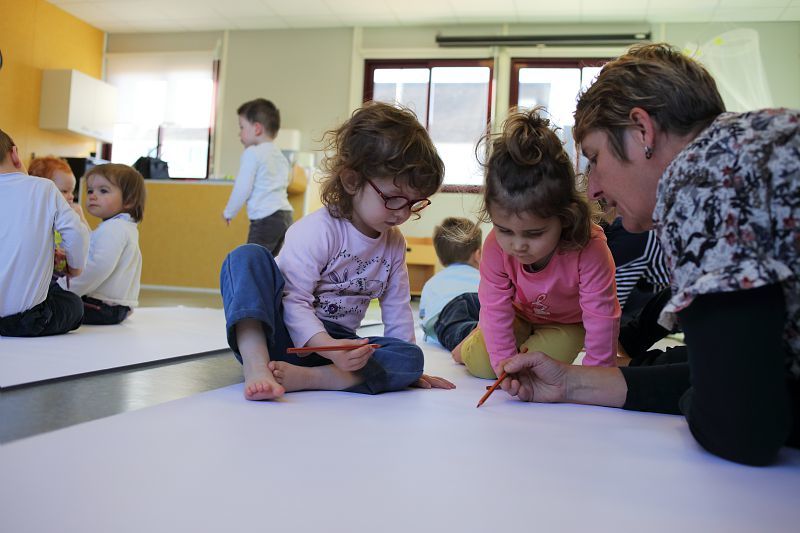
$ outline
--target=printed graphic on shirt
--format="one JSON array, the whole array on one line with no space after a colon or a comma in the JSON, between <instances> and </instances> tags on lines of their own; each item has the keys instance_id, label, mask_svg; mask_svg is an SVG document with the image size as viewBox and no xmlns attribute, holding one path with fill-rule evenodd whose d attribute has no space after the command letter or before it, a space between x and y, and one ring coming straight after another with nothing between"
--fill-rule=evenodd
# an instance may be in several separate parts
<instances>
[{"instance_id":1,"label":"printed graphic on shirt","mask_svg":"<svg viewBox=\"0 0 800 533\"><path fill-rule=\"evenodd\" d=\"M800 227L797 223L800 213L800 112L787 110L762 110L743 114L726 113L720 116L687 147L667 169L659 184L658 199L654 214L655 228L673 274L672 281L673 296L661 317L662 324L673 325L677 312L687 307L697 295L735 291L779 283L783 286L787 312L784 334L788 369L796 378L800 376Z\"/></svg>"},{"instance_id":2,"label":"printed graphic on shirt","mask_svg":"<svg viewBox=\"0 0 800 533\"><path fill-rule=\"evenodd\" d=\"M538 316L548 316L551 314L549 311L550 306L545 303L547 298L547 294L542 292L531 305L534 314Z\"/></svg>"},{"instance_id":3,"label":"printed graphic on shirt","mask_svg":"<svg viewBox=\"0 0 800 533\"><path fill-rule=\"evenodd\" d=\"M371 279L369 274L374 274L376 264L380 270L388 274L391 266L388 260L381 256L363 259L344 250L329 261L323 274L325 290L315 296L314 306L322 311L324 317L333 320L348 315L362 313L372 299L380 298L386 289L386 282L379 279ZM342 259L346 259L345 263L352 265L340 270L327 270L334 264L341 263Z\"/></svg>"}]
</instances>

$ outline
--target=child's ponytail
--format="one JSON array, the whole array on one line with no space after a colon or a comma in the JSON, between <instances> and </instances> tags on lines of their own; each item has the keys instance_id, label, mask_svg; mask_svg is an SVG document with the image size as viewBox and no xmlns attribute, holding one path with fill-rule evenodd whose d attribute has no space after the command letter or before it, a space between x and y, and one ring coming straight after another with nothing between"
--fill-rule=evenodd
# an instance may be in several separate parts
<instances>
[{"instance_id":1,"label":"child's ponytail","mask_svg":"<svg viewBox=\"0 0 800 533\"><path fill-rule=\"evenodd\" d=\"M481 219L489 222L491 209L499 208L511 214L532 213L540 217L558 216L562 224L562 249L581 248L589 241L593 212L583 192L578 190L578 183L573 164L549 120L542 115L543 109L538 107L531 110L512 112L504 123L500 135L489 136L491 151L485 167L486 178Z\"/></svg>"}]
</instances>

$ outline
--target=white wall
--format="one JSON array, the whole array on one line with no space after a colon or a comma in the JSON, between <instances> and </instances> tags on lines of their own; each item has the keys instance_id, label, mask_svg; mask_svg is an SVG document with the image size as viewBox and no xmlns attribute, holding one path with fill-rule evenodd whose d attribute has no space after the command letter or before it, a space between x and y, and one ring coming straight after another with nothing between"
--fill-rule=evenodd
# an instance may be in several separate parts
<instances>
[{"instance_id":1,"label":"white wall","mask_svg":"<svg viewBox=\"0 0 800 533\"><path fill-rule=\"evenodd\" d=\"M244 102L261 96L273 101L280 110L283 128L301 130L301 151L317 150L320 146L319 141L326 130L333 127L350 115L349 99L352 40L352 28L327 29L251 31L235 31L229 33L225 56L223 97L217 131L220 138L219 159L220 173L235 175L242 149L238 136L238 120L236 109Z\"/></svg>"}]
</instances>

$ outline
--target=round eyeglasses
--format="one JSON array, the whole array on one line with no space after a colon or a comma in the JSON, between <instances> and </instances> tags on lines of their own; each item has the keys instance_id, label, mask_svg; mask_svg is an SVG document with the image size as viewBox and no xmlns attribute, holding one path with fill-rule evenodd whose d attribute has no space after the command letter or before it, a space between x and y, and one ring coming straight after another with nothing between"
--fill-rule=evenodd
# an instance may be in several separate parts
<instances>
[{"instance_id":1,"label":"round eyeglasses","mask_svg":"<svg viewBox=\"0 0 800 533\"><path fill-rule=\"evenodd\" d=\"M427 198L417 199L410 199L402 195L394 196L387 196L369 179L365 177L365 181L371 185L371 186L384 201L385 207L390 210L401 210L409 206L411 212L415 213L420 211L430 205L431 201Z\"/></svg>"}]
</instances>

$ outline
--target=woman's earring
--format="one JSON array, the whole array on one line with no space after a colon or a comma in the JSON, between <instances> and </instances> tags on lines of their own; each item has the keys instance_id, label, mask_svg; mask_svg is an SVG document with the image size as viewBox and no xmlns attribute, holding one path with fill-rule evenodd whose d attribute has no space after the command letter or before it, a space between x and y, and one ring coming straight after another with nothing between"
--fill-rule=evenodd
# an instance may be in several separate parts
<instances>
[{"instance_id":1,"label":"woman's earring","mask_svg":"<svg viewBox=\"0 0 800 533\"><path fill-rule=\"evenodd\" d=\"M653 155L653 148L650 146L645 146L644 150L646 159L651 159Z\"/></svg>"}]
</instances>

